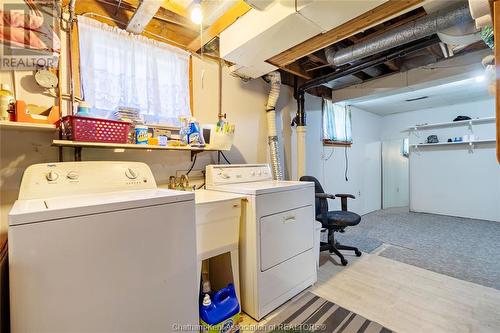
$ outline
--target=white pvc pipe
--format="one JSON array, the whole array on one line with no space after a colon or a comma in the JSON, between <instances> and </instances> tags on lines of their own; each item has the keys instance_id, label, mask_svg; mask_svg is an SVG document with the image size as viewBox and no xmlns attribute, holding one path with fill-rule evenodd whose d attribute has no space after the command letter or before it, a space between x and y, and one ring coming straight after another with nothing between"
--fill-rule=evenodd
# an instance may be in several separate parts
<instances>
[{"instance_id":1,"label":"white pvc pipe","mask_svg":"<svg viewBox=\"0 0 500 333\"><path fill-rule=\"evenodd\" d=\"M297 142L297 181L301 177L305 175L306 175L306 139L307 127L305 126L297 126L296 130Z\"/></svg>"}]
</instances>

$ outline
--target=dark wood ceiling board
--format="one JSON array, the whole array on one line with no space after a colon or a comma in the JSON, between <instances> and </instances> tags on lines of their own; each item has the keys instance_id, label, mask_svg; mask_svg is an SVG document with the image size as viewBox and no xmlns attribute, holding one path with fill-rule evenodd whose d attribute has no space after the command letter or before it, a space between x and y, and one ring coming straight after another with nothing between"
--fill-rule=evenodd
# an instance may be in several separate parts
<instances>
[{"instance_id":1,"label":"dark wood ceiling board","mask_svg":"<svg viewBox=\"0 0 500 333\"><path fill-rule=\"evenodd\" d=\"M397 61L395 60L391 60L385 63L384 63L390 70L395 72L400 70L400 67Z\"/></svg>"},{"instance_id":2,"label":"dark wood ceiling board","mask_svg":"<svg viewBox=\"0 0 500 333\"><path fill-rule=\"evenodd\" d=\"M458 54L466 52L470 52L487 48L489 47L484 43L485 42L481 40L467 46L463 49L458 52L455 53Z\"/></svg>"},{"instance_id":3,"label":"dark wood ceiling board","mask_svg":"<svg viewBox=\"0 0 500 333\"><path fill-rule=\"evenodd\" d=\"M309 80L313 78L311 75L303 70L300 65L294 63L287 66L280 67L282 70L297 76L304 79Z\"/></svg>"},{"instance_id":4,"label":"dark wood ceiling board","mask_svg":"<svg viewBox=\"0 0 500 333\"><path fill-rule=\"evenodd\" d=\"M361 31L365 31L368 26L386 21L389 18L404 11L409 10L422 3L424 0L389 0L383 4L327 32L311 38L302 43L291 48L269 59L268 62L276 66L281 67L292 63L298 59L340 41Z\"/></svg>"},{"instance_id":5,"label":"dark wood ceiling board","mask_svg":"<svg viewBox=\"0 0 500 333\"><path fill-rule=\"evenodd\" d=\"M307 80L296 76L288 72L281 70L280 69L281 75L281 83L289 86L293 88L294 86L295 80L297 80L297 85L299 86L305 83ZM307 93L315 96L322 97L331 98L332 94L332 90L329 88L325 86L321 86L310 90L309 89Z\"/></svg>"},{"instance_id":6,"label":"dark wood ceiling board","mask_svg":"<svg viewBox=\"0 0 500 333\"><path fill-rule=\"evenodd\" d=\"M328 64L327 60L323 57L317 56L319 55L311 54L307 56L310 60L314 62L319 64L326 65Z\"/></svg>"},{"instance_id":7,"label":"dark wood ceiling board","mask_svg":"<svg viewBox=\"0 0 500 333\"><path fill-rule=\"evenodd\" d=\"M376 31L372 33L368 34L364 34L364 36L362 37L357 38L356 42L354 43L359 43L373 38L378 36L390 30L394 29L426 15L427 15L423 9L419 10L415 10L415 14L406 17L393 23L386 25L382 28L382 27Z\"/></svg>"}]
</instances>

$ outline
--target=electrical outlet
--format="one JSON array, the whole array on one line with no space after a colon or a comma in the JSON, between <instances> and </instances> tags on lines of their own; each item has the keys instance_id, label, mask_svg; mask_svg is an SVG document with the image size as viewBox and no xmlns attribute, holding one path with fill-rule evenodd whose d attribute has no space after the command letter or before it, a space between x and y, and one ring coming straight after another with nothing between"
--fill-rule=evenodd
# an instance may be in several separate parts
<instances>
[{"instance_id":1,"label":"electrical outlet","mask_svg":"<svg viewBox=\"0 0 500 333\"><path fill-rule=\"evenodd\" d=\"M360 198L361 195L361 191L358 191L358 195Z\"/></svg>"}]
</instances>

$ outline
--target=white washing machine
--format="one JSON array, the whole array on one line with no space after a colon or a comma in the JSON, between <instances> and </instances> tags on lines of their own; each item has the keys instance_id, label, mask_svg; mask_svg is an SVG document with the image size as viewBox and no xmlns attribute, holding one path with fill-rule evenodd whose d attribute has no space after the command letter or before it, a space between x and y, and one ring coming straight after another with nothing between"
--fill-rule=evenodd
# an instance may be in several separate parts
<instances>
[{"instance_id":1,"label":"white washing machine","mask_svg":"<svg viewBox=\"0 0 500 333\"><path fill-rule=\"evenodd\" d=\"M314 227L314 183L293 181L273 181L270 168L266 163L256 165L208 165L206 171L206 188L210 190L244 194L247 199L243 206L243 211L240 229L240 277L242 310L255 319L259 320L291 298L317 281L316 261L313 249Z\"/></svg>"},{"instance_id":2,"label":"white washing machine","mask_svg":"<svg viewBox=\"0 0 500 333\"><path fill-rule=\"evenodd\" d=\"M131 162L75 162L31 165L24 173L19 196L9 215L9 231L10 307L12 332L45 332L49 333L68 332L168 332L179 330L181 325L196 325L198 321L198 304L196 268L195 206L193 193L159 189L147 164Z\"/></svg>"}]
</instances>

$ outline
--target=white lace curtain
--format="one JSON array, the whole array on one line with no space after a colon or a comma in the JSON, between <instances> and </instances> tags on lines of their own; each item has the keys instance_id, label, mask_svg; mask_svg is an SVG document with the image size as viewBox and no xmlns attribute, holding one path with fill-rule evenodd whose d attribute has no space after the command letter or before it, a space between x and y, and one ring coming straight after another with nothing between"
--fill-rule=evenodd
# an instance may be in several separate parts
<instances>
[{"instance_id":1,"label":"white lace curtain","mask_svg":"<svg viewBox=\"0 0 500 333\"><path fill-rule=\"evenodd\" d=\"M80 56L80 68L83 96L86 102L100 114L104 116L109 115L119 107L130 107L139 109L148 122L161 123L166 123L174 125L178 123L178 115L190 115L189 72L189 54L181 49L137 35L131 34L121 29L112 27L87 17L78 16Z\"/></svg>"}]
</instances>

